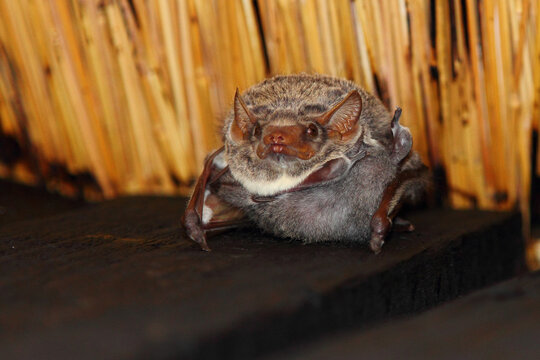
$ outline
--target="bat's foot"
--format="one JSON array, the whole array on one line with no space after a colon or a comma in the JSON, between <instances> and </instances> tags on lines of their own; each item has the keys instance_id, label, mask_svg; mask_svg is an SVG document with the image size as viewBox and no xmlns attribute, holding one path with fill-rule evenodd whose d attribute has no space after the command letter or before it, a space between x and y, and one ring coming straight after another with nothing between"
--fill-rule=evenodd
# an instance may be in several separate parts
<instances>
[{"instance_id":1,"label":"bat's foot","mask_svg":"<svg viewBox=\"0 0 540 360\"><path fill-rule=\"evenodd\" d=\"M369 245L372 251L376 254L380 253L383 245L384 244L384 240L390 229L392 225L391 220L386 215L382 216L375 214L371 221L371 237Z\"/></svg>"},{"instance_id":2,"label":"bat's foot","mask_svg":"<svg viewBox=\"0 0 540 360\"><path fill-rule=\"evenodd\" d=\"M396 217L393 222L393 231L400 232L411 232L415 230L415 228L413 224L407 220L404 219L399 217Z\"/></svg>"},{"instance_id":3,"label":"bat's foot","mask_svg":"<svg viewBox=\"0 0 540 360\"><path fill-rule=\"evenodd\" d=\"M370 248L375 254L379 254L381 251L384 244L384 240L378 236L377 235L373 235L370 240Z\"/></svg>"},{"instance_id":4,"label":"bat's foot","mask_svg":"<svg viewBox=\"0 0 540 360\"><path fill-rule=\"evenodd\" d=\"M201 225L200 219L195 211L186 212L182 220L182 222L185 228L186 232L190 239L199 244L202 250L205 251L210 252L211 250L208 245L206 239L206 235Z\"/></svg>"}]
</instances>

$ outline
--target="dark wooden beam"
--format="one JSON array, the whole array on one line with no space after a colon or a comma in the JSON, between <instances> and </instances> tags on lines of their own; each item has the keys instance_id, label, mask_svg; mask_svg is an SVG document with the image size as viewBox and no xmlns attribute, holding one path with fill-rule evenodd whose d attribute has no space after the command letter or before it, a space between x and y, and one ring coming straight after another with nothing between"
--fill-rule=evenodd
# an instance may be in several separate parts
<instances>
[{"instance_id":1,"label":"dark wooden beam","mask_svg":"<svg viewBox=\"0 0 540 360\"><path fill-rule=\"evenodd\" d=\"M481 359L538 359L540 354L538 339L540 335L540 271L512 279L477 292L417 316L384 324L367 331L358 331L345 333L329 337L322 341L308 345L285 354L281 353L274 359L285 360L300 359L304 360L327 359Z\"/></svg>"},{"instance_id":2,"label":"dark wooden beam","mask_svg":"<svg viewBox=\"0 0 540 360\"><path fill-rule=\"evenodd\" d=\"M212 253L202 251L180 233L179 219L185 205L184 198L134 197L106 202L52 217L7 224L0 231L0 351L6 359L65 358L91 359L122 358L193 358L204 359L253 358L343 329L365 326L390 317L417 312L513 275L524 265L520 218L515 214L472 211L433 210L411 214L417 232L393 235L379 255L372 254L367 247L335 244L309 245L276 239L254 230L233 231L211 239Z\"/></svg>"}]
</instances>

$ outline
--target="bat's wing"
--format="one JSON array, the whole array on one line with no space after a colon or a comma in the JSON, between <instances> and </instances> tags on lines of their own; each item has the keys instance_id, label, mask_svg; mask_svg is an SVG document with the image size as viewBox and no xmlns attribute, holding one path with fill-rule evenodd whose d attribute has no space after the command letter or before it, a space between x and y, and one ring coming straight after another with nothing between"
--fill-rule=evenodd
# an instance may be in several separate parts
<instances>
[{"instance_id":1,"label":"bat's wing","mask_svg":"<svg viewBox=\"0 0 540 360\"><path fill-rule=\"evenodd\" d=\"M407 196L407 192L416 187L423 188L423 184L427 181L428 174L428 170L426 166L422 164L418 157L415 160L412 150L412 135L408 128L400 125L399 120L401 113L401 108L398 107L395 112L391 123L391 127L393 136L393 145L391 155L391 160L395 163L399 165L397 176L387 187L383 193L379 207L376 211L371 220L371 232L370 247L375 253L379 253L384 242L385 237L392 227L392 223L400 207ZM394 222L394 230L401 231L410 231L414 230L414 226L406 220L397 218Z\"/></svg>"},{"instance_id":2,"label":"bat's wing","mask_svg":"<svg viewBox=\"0 0 540 360\"><path fill-rule=\"evenodd\" d=\"M229 229L245 225L249 223L245 215L241 210L230 205L221 200L217 195L212 193L211 185L219 181L229 170L223 159L223 151L223 147L213 153L206 159L203 170L197 181L195 188L181 221L189 237L200 245L203 250L211 251L207 244L207 234ZM229 187L240 186L239 184L228 184Z\"/></svg>"}]
</instances>

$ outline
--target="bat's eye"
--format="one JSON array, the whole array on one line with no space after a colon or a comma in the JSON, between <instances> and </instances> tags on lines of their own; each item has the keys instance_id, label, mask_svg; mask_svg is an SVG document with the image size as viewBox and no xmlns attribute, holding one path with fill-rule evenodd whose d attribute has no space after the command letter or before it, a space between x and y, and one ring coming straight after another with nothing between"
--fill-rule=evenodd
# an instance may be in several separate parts
<instances>
[{"instance_id":1,"label":"bat's eye","mask_svg":"<svg viewBox=\"0 0 540 360\"><path fill-rule=\"evenodd\" d=\"M253 136L258 137L260 137L261 133L261 128L259 124L256 124L253 130Z\"/></svg>"},{"instance_id":2,"label":"bat's eye","mask_svg":"<svg viewBox=\"0 0 540 360\"><path fill-rule=\"evenodd\" d=\"M315 137L317 136L319 131L316 125L312 124L310 124L307 128L306 133L311 137Z\"/></svg>"}]
</instances>

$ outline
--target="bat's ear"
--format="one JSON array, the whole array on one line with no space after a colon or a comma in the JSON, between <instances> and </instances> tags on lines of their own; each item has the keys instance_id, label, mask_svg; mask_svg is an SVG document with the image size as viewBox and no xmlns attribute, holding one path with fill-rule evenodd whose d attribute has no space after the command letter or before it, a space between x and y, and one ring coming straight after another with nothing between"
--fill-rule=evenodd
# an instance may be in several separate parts
<instances>
[{"instance_id":1,"label":"bat's ear","mask_svg":"<svg viewBox=\"0 0 540 360\"><path fill-rule=\"evenodd\" d=\"M238 142L243 140L247 138L251 129L252 125L256 122L255 116L251 113L242 99L239 93L238 89L236 89L235 97L234 102L234 118L230 130L230 134L233 141Z\"/></svg>"},{"instance_id":2,"label":"bat's ear","mask_svg":"<svg viewBox=\"0 0 540 360\"><path fill-rule=\"evenodd\" d=\"M338 139L346 142L354 138L357 133L359 125L359 120L362 108L362 100L358 90L353 90L339 103L317 120L322 126L326 127L329 137Z\"/></svg>"}]
</instances>

